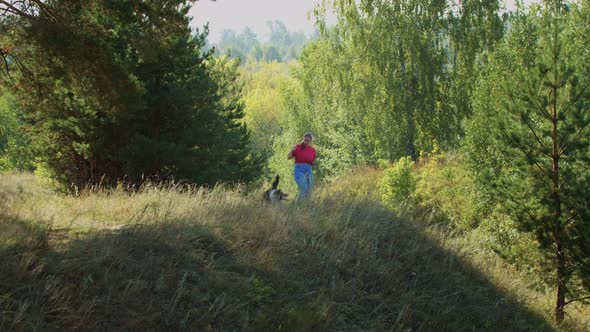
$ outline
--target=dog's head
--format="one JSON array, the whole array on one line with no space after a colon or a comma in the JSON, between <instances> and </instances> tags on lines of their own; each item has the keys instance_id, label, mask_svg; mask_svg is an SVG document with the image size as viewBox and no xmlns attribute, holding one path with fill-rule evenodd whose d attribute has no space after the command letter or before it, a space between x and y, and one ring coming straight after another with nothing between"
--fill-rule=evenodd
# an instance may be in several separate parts
<instances>
[{"instance_id":1,"label":"dog's head","mask_svg":"<svg viewBox=\"0 0 590 332\"><path fill-rule=\"evenodd\" d=\"M268 202L274 202L284 200L286 200L288 196L289 195L283 192L279 189L277 189L280 178L278 174L276 175L275 175L273 183L271 189L266 190L264 194L264 199Z\"/></svg>"}]
</instances>

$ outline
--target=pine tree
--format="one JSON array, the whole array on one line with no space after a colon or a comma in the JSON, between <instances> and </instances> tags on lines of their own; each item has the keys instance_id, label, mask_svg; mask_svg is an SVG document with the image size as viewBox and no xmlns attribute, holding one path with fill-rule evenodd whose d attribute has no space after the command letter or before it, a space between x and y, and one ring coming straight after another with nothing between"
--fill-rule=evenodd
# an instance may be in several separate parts
<instances>
[{"instance_id":1,"label":"pine tree","mask_svg":"<svg viewBox=\"0 0 590 332\"><path fill-rule=\"evenodd\" d=\"M531 70L524 70L508 89L506 106L508 118L504 119L499 140L506 159L511 162L512 176L500 186L510 212L517 217L521 230L534 233L545 259L542 266L546 268L545 280L556 288L555 319L558 323L564 319L564 307L573 301L586 299L589 291L590 265L589 257L590 229L589 223L590 169L589 137L590 131L590 97L588 84L580 84L579 70L573 66L574 60L568 52L563 30L569 15L559 0L546 4L540 19L536 64Z\"/></svg>"},{"instance_id":2,"label":"pine tree","mask_svg":"<svg viewBox=\"0 0 590 332\"><path fill-rule=\"evenodd\" d=\"M190 5L185 1L141 1L135 2L59 0L42 4L47 7L31 11L32 15L14 15L0 23L10 33L0 36L0 44L10 57L9 70L13 76L4 75L0 78L18 100L24 118L38 145L39 168L62 183L77 186L104 181L112 183L123 178L134 183L146 178L182 178L202 184L213 184L219 181L251 180L257 166L246 146L249 138L247 130L239 123L242 113L229 111L240 107L223 102L229 95L238 98L230 83L217 81L219 71L209 65L213 59L212 51L204 52L206 32L193 34L189 26L188 12ZM245 166L237 171L235 165Z\"/></svg>"}]
</instances>

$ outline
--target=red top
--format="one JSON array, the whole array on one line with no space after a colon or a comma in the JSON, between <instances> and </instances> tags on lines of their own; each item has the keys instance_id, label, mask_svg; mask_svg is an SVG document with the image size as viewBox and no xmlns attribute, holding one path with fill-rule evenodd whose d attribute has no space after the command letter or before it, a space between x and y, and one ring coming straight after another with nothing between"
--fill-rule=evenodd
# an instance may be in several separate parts
<instances>
[{"instance_id":1,"label":"red top","mask_svg":"<svg viewBox=\"0 0 590 332\"><path fill-rule=\"evenodd\" d=\"M295 158L295 163L306 163L312 165L315 159L316 155L315 149L311 146L306 146L302 151L301 146L301 144L297 144L295 149L292 152L292 154Z\"/></svg>"}]
</instances>

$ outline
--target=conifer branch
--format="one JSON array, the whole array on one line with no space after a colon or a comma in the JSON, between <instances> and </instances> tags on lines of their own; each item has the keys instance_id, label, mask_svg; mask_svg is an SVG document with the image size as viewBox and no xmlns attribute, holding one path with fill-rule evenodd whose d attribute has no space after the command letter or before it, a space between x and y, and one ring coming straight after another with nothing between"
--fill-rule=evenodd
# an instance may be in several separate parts
<instances>
[{"instance_id":1,"label":"conifer branch","mask_svg":"<svg viewBox=\"0 0 590 332\"><path fill-rule=\"evenodd\" d=\"M587 128L589 126L587 125L578 130L573 139L567 143L561 144L558 150L559 151L558 155L561 156L568 148L571 144L575 143L580 136L583 130ZM577 94L576 98L570 102L570 104L561 112L566 112L574 103L578 101L590 85L590 83L585 86L579 94Z\"/></svg>"},{"instance_id":2,"label":"conifer branch","mask_svg":"<svg viewBox=\"0 0 590 332\"><path fill-rule=\"evenodd\" d=\"M525 115L521 114L521 116L520 116L523 121L532 133L535 139L539 144L542 148L543 144L541 140L532 126L532 124L530 124ZM512 102L516 104L515 98L513 94L509 94L509 96ZM522 150L524 154L528 156L528 154L521 149L521 152ZM552 157L551 155L547 155L545 156Z\"/></svg>"},{"instance_id":3,"label":"conifer branch","mask_svg":"<svg viewBox=\"0 0 590 332\"><path fill-rule=\"evenodd\" d=\"M546 110L543 106L542 104L539 104L537 108L536 108L542 116L548 120L551 120L552 118L551 114L548 112Z\"/></svg>"},{"instance_id":4,"label":"conifer branch","mask_svg":"<svg viewBox=\"0 0 590 332\"><path fill-rule=\"evenodd\" d=\"M543 143L537 134L531 123L530 123L526 117L523 117L521 116L522 119L533 135L535 139L539 144L542 148L543 144ZM547 155L545 156L552 157L551 155Z\"/></svg>"},{"instance_id":5,"label":"conifer branch","mask_svg":"<svg viewBox=\"0 0 590 332\"><path fill-rule=\"evenodd\" d=\"M569 111L570 107L576 103L583 95L586 90L590 87L590 83L588 83L582 90L581 92L577 94L573 100L565 107L564 108L561 112L564 113L568 111Z\"/></svg>"},{"instance_id":6,"label":"conifer branch","mask_svg":"<svg viewBox=\"0 0 590 332\"><path fill-rule=\"evenodd\" d=\"M531 154L526 151L521 145L511 138L506 133L502 131L502 136L503 134L504 138L511 142L512 142L513 146L515 146L528 158L532 160L533 164L533 165L537 167L541 173L545 173L543 167L536 162Z\"/></svg>"},{"instance_id":7,"label":"conifer branch","mask_svg":"<svg viewBox=\"0 0 590 332\"><path fill-rule=\"evenodd\" d=\"M558 156L560 156L573 144L577 141L583 132L588 126L583 126L585 127L580 128L576 134L575 135L573 139L563 146L561 146L558 150Z\"/></svg>"},{"instance_id":8,"label":"conifer branch","mask_svg":"<svg viewBox=\"0 0 590 332\"><path fill-rule=\"evenodd\" d=\"M538 102L540 103L537 103L537 111L539 111L541 115L545 117L546 119L551 120L553 118L550 112L549 112L544 108L542 103ZM543 84L541 84L537 92L537 95L540 95L543 89ZM546 78L548 74L546 72L545 74ZM514 102L513 98L512 101Z\"/></svg>"}]
</instances>

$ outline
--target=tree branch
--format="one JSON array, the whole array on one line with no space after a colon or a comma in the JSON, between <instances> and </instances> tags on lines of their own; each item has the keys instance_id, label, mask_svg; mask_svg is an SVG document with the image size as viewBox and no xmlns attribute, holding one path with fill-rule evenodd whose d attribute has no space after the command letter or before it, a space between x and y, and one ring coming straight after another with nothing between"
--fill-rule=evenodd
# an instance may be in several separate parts
<instances>
[{"instance_id":1,"label":"tree branch","mask_svg":"<svg viewBox=\"0 0 590 332\"><path fill-rule=\"evenodd\" d=\"M38 0L30 0L30 2L36 3L38 7L46 11L50 16L56 20L58 20L58 16L56 15L54 11L44 4L42 1Z\"/></svg>"},{"instance_id":2,"label":"tree branch","mask_svg":"<svg viewBox=\"0 0 590 332\"><path fill-rule=\"evenodd\" d=\"M4 64L6 73L8 77L12 80L14 80L13 79L10 74L9 65L8 61L6 57L9 54L3 50L0 49L0 56L2 57Z\"/></svg>"},{"instance_id":3,"label":"tree branch","mask_svg":"<svg viewBox=\"0 0 590 332\"><path fill-rule=\"evenodd\" d=\"M4 5L6 7L0 9L13 14L30 19L34 19L38 17L31 13L35 13L35 6L38 12L44 11L51 18L58 21L58 17L52 9L45 4L40 0L28 0L28 2L24 0L16 1L12 1L0 0L0 5Z\"/></svg>"},{"instance_id":4,"label":"tree branch","mask_svg":"<svg viewBox=\"0 0 590 332\"><path fill-rule=\"evenodd\" d=\"M538 162L532 158L533 156L526 151L522 146L509 137L506 133L502 131L501 134L508 140L519 150L528 158L532 160L533 164L537 167L542 174L546 172L542 166L538 164Z\"/></svg>"},{"instance_id":5,"label":"tree branch","mask_svg":"<svg viewBox=\"0 0 590 332\"><path fill-rule=\"evenodd\" d=\"M573 105L582 97L584 93L590 85L590 83L589 83L582 89L583 90L574 97L570 102L561 112L564 113L570 110L568 109Z\"/></svg>"},{"instance_id":6,"label":"tree branch","mask_svg":"<svg viewBox=\"0 0 590 332\"><path fill-rule=\"evenodd\" d=\"M10 8L10 12L17 15L30 19L35 19L35 17L17 8L12 4L6 1L0 0L0 5L4 5L7 7L5 8L0 8L1 9L5 9L5 11L8 11Z\"/></svg>"},{"instance_id":7,"label":"tree branch","mask_svg":"<svg viewBox=\"0 0 590 332\"><path fill-rule=\"evenodd\" d=\"M11 10L9 9L11 8L0 8L3 12L2 11L1 15L6 15L7 13L19 15L20 14Z\"/></svg>"},{"instance_id":8,"label":"tree branch","mask_svg":"<svg viewBox=\"0 0 590 332\"><path fill-rule=\"evenodd\" d=\"M572 140L566 143L561 144L558 151L560 156L564 153L571 144L575 143L580 135L584 129L586 129L588 125L586 125L579 129ZM575 99L570 102L570 104L561 112L566 112L574 103L578 101L578 100L590 85L588 83L576 97Z\"/></svg>"},{"instance_id":9,"label":"tree branch","mask_svg":"<svg viewBox=\"0 0 590 332\"><path fill-rule=\"evenodd\" d=\"M530 124L527 118L526 114L520 114L520 117L532 134L537 142L539 143L540 147L541 148L542 148L544 144L543 143L537 134L531 123ZM514 95L510 94L509 97L514 104L517 104L516 100ZM549 120L553 120L550 116ZM548 157L552 157L551 155L547 155Z\"/></svg>"},{"instance_id":10,"label":"tree branch","mask_svg":"<svg viewBox=\"0 0 590 332\"><path fill-rule=\"evenodd\" d=\"M537 134L531 123L526 119L526 116L521 116L522 119L525 123L528 128L533 135L536 141L539 143L540 147L543 147L543 143ZM545 156L552 157L551 155L547 155Z\"/></svg>"},{"instance_id":11,"label":"tree branch","mask_svg":"<svg viewBox=\"0 0 590 332\"><path fill-rule=\"evenodd\" d=\"M497 187L495 185L493 189L493 190L501 195L504 195L510 202L514 204L521 205L521 204L520 200L517 200L512 197L512 195L507 195L505 194L511 190L507 189L504 183L500 183ZM536 224L539 222L538 218L532 213L531 213L530 209L527 208L522 210L526 213L531 220Z\"/></svg>"},{"instance_id":12,"label":"tree branch","mask_svg":"<svg viewBox=\"0 0 590 332\"><path fill-rule=\"evenodd\" d=\"M566 144L565 144L559 147L558 154L560 156L568 149L571 144L575 143L582 133L588 126L583 126L585 127L580 128L573 139Z\"/></svg>"},{"instance_id":13,"label":"tree branch","mask_svg":"<svg viewBox=\"0 0 590 332\"><path fill-rule=\"evenodd\" d=\"M576 301L581 301L585 300L590 299L590 296L584 296L586 297L582 297L570 300L565 302L564 305L566 305Z\"/></svg>"},{"instance_id":14,"label":"tree branch","mask_svg":"<svg viewBox=\"0 0 590 332\"><path fill-rule=\"evenodd\" d=\"M553 118L552 114L545 109L542 104L543 103L538 103L537 108L537 109L543 116L549 120L552 120ZM541 83L537 92L537 95L540 95L542 92L544 88L543 85L543 81L545 80L549 80L548 76L549 72L545 73L545 78L541 80Z\"/></svg>"}]
</instances>

